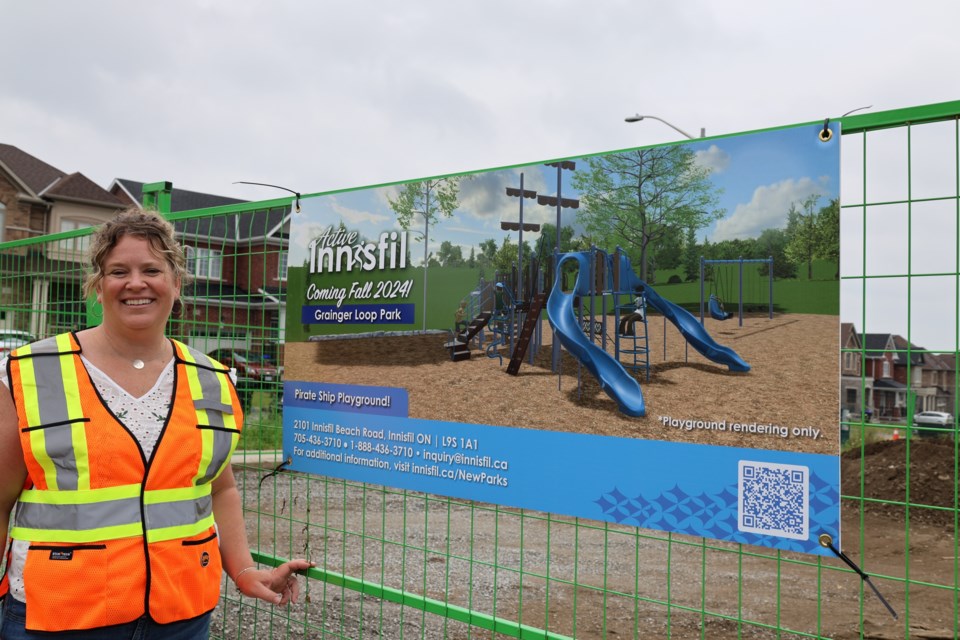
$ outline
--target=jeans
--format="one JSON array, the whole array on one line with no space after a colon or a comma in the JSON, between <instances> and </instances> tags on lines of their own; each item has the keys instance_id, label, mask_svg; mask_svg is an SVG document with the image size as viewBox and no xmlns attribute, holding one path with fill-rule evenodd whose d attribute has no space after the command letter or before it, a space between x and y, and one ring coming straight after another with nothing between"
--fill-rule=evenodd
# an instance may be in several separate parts
<instances>
[{"instance_id":1,"label":"jeans","mask_svg":"<svg viewBox=\"0 0 960 640\"><path fill-rule=\"evenodd\" d=\"M37 640L49 638L67 638L75 640L205 640L209 638L210 613L188 620L167 624L159 624L144 616L129 623L94 629L60 632L56 633L34 632L25 630L26 612L26 605L8 595L3 600L0 622L0 640Z\"/></svg>"}]
</instances>

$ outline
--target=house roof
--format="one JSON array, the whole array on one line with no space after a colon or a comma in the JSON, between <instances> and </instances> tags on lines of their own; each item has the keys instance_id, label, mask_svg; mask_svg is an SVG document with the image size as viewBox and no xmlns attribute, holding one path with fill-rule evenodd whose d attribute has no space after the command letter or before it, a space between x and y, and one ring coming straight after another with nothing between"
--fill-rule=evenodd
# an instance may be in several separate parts
<instances>
[{"instance_id":1,"label":"house roof","mask_svg":"<svg viewBox=\"0 0 960 640\"><path fill-rule=\"evenodd\" d=\"M218 281L207 281L197 280L185 286L182 293L183 297L188 300L213 299L219 302L234 303L242 305L256 305L261 306L275 301L258 292L250 292L242 288L226 282Z\"/></svg>"},{"instance_id":2,"label":"house roof","mask_svg":"<svg viewBox=\"0 0 960 640\"><path fill-rule=\"evenodd\" d=\"M239 241L270 236L276 238L285 238L288 231L275 232L289 213L289 206L241 213L233 216L218 216L178 221L174 222L178 232L184 235L221 240ZM171 213L246 203L250 201L174 188L171 193ZM124 179L116 179L113 186L123 191L134 203L142 202L142 189L145 183Z\"/></svg>"},{"instance_id":3,"label":"house roof","mask_svg":"<svg viewBox=\"0 0 960 640\"><path fill-rule=\"evenodd\" d=\"M861 334L861 339L865 349L868 353L866 355L874 358L883 356L879 352L891 351L894 350L892 335L888 333L879 334L868 333L866 334ZM893 355L896 359L896 354Z\"/></svg>"},{"instance_id":4,"label":"house roof","mask_svg":"<svg viewBox=\"0 0 960 640\"><path fill-rule=\"evenodd\" d=\"M938 354L928 353L924 355L924 366L929 369L951 371L954 367L954 360L952 354Z\"/></svg>"},{"instance_id":5,"label":"house roof","mask_svg":"<svg viewBox=\"0 0 960 640\"><path fill-rule=\"evenodd\" d=\"M893 335L892 338L895 348L899 351L904 352L910 351L910 364L913 366L922 366L925 361L925 355L923 352L923 348L913 344L901 336L897 335Z\"/></svg>"},{"instance_id":6,"label":"house roof","mask_svg":"<svg viewBox=\"0 0 960 640\"><path fill-rule=\"evenodd\" d=\"M905 384L892 379L876 379L873 384L873 389L883 389L904 390L908 388Z\"/></svg>"},{"instance_id":7,"label":"house roof","mask_svg":"<svg viewBox=\"0 0 960 640\"><path fill-rule=\"evenodd\" d=\"M102 205L118 207L122 206L122 202L110 193L79 172L68 174L27 153L12 145L0 144L0 168L10 174L24 189L28 196L55 200L59 199L79 201Z\"/></svg>"},{"instance_id":8,"label":"house roof","mask_svg":"<svg viewBox=\"0 0 960 640\"><path fill-rule=\"evenodd\" d=\"M228 197L182 189L173 188L171 194L171 212L177 212L243 203L248 201ZM116 178L112 186L117 184L127 193L134 203L142 203L143 187L145 183L127 179Z\"/></svg>"},{"instance_id":9,"label":"house roof","mask_svg":"<svg viewBox=\"0 0 960 640\"><path fill-rule=\"evenodd\" d=\"M947 370L954 370L956 365L956 361L957 355L954 353L945 353L941 354L937 354L939 361L944 365Z\"/></svg>"},{"instance_id":10,"label":"house roof","mask_svg":"<svg viewBox=\"0 0 960 640\"><path fill-rule=\"evenodd\" d=\"M860 348L861 344L859 335L857 332L853 323L841 323L841 344L842 348Z\"/></svg>"},{"instance_id":11,"label":"house roof","mask_svg":"<svg viewBox=\"0 0 960 640\"><path fill-rule=\"evenodd\" d=\"M59 179L48 188L41 192L40 196L52 199L67 199L114 206L119 208L123 206L123 202L112 194L93 182L81 173L75 172Z\"/></svg>"},{"instance_id":12,"label":"house roof","mask_svg":"<svg viewBox=\"0 0 960 640\"><path fill-rule=\"evenodd\" d=\"M63 177L65 173L12 145L0 144L0 161L5 169L15 177L29 191L31 196L36 196L54 182Z\"/></svg>"}]
</instances>

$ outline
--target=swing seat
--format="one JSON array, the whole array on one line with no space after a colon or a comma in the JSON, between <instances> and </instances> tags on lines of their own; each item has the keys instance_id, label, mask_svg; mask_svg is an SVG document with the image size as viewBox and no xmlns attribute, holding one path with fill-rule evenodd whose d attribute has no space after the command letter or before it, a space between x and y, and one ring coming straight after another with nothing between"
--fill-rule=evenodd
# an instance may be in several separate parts
<instances>
[{"instance_id":1,"label":"swing seat","mask_svg":"<svg viewBox=\"0 0 960 640\"><path fill-rule=\"evenodd\" d=\"M724 311L722 303L716 295L711 294L709 298L709 311L712 318L718 320L724 321L733 317L734 313Z\"/></svg>"}]
</instances>

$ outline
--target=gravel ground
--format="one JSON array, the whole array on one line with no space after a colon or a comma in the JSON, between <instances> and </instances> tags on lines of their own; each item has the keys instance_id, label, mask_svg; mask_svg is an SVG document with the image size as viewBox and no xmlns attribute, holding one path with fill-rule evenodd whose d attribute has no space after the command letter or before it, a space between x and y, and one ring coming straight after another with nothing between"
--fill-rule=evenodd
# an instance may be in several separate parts
<instances>
[{"instance_id":1,"label":"gravel ground","mask_svg":"<svg viewBox=\"0 0 960 640\"><path fill-rule=\"evenodd\" d=\"M261 469L236 469L244 493L252 546L269 555L284 557L306 556L333 574L347 575L368 583L368 588L403 589L435 601L576 638L790 638L765 626L739 625L723 615L814 635L841 638L858 638L861 581L839 561L792 554L728 544L631 528L553 516L347 484L336 480L290 474L268 478L257 492ZM300 604L280 609L241 598L232 585L224 585L227 597L215 616L213 638L504 638L508 636L374 597L331 582L300 579L304 589ZM951 586L957 539L945 526L912 522L907 540L902 514L864 512L844 510L845 551L878 577L873 580L902 616L909 598L911 637L953 638L951 589L912 586L909 597L902 583L908 566L910 580ZM865 638L904 637L904 621L894 621L868 589L863 592Z\"/></svg>"}]
</instances>

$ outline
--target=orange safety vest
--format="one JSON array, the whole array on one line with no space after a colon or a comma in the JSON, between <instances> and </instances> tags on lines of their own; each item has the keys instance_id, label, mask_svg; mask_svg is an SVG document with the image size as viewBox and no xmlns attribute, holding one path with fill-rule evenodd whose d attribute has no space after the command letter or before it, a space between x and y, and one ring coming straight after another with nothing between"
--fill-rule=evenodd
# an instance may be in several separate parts
<instances>
[{"instance_id":1,"label":"orange safety vest","mask_svg":"<svg viewBox=\"0 0 960 640\"><path fill-rule=\"evenodd\" d=\"M14 512L11 539L29 541L24 573L27 618L26 629L44 631L87 629L129 622L147 614L160 624L193 618L214 609L218 601L222 567L213 515L211 483L224 470L241 434L242 411L227 368L176 340L174 391L171 406L152 456L148 461L134 436L105 405L81 361L79 343L71 332L16 349L8 359L8 376L18 416L21 441L28 477ZM6 575L0 593L7 592Z\"/></svg>"}]
</instances>

